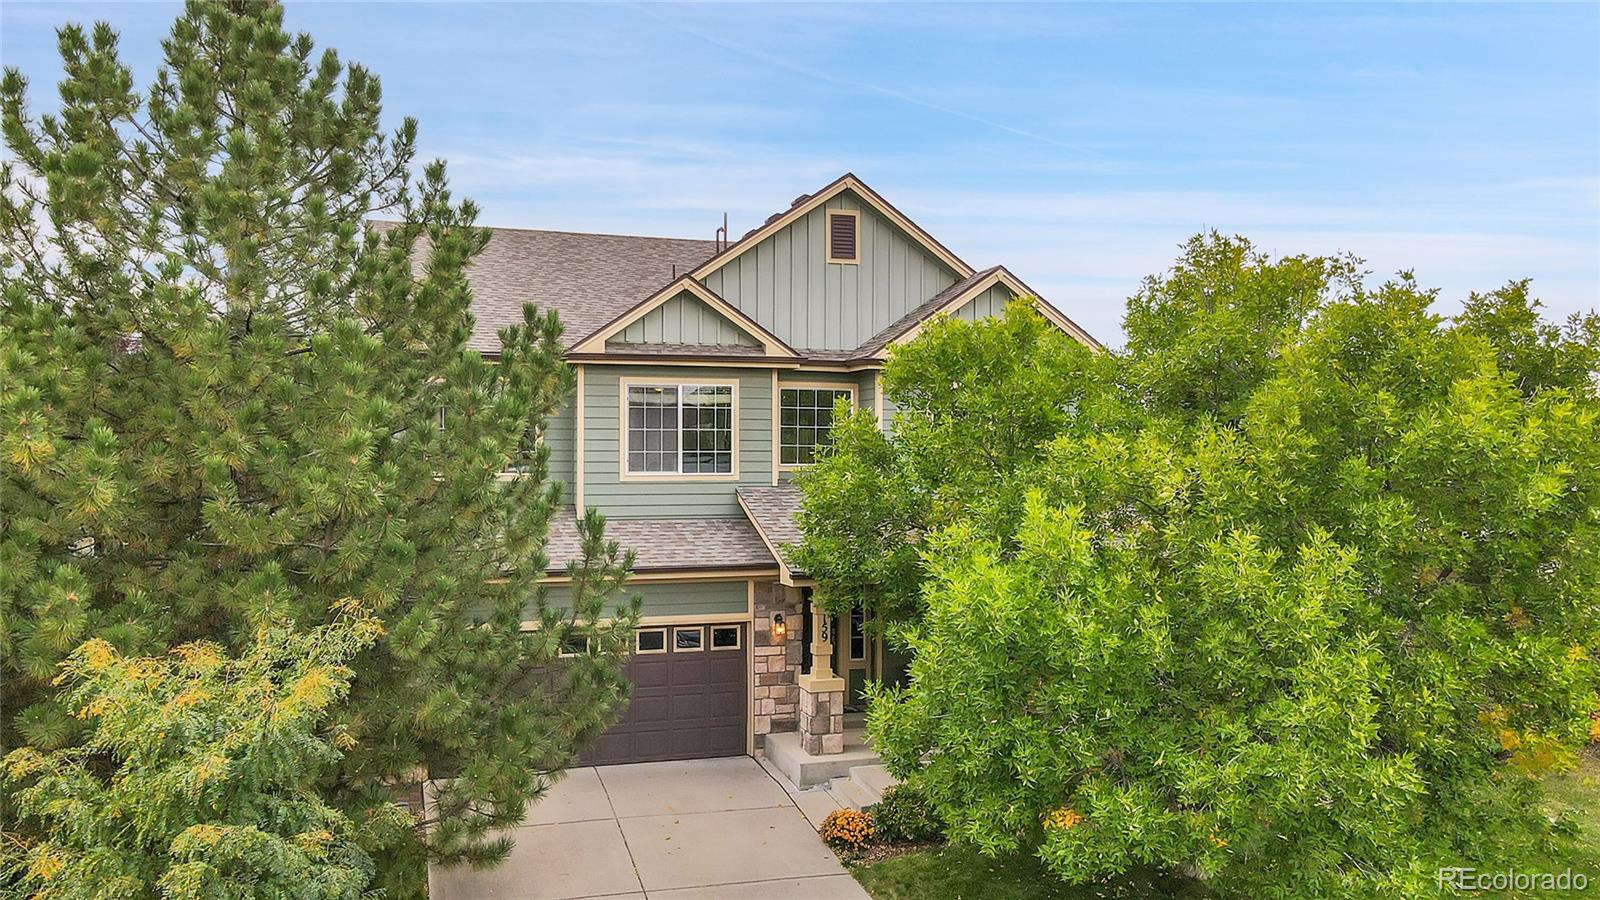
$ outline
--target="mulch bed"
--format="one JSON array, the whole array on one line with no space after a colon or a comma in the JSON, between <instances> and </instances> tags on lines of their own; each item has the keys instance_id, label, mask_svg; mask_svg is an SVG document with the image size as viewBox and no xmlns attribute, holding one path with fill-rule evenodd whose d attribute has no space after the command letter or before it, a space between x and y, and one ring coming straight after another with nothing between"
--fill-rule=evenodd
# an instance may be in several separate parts
<instances>
[{"instance_id":1,"label":"mulch bed","mask_svg":"<svg viewBox=\"0 0 1600 900\"><path fill-rule=\"evenodd\" d=\"M841 854L842 861L851 866L864 866L916 852L935 849L944 845L942 841L889 844L885 843L877 843L865 850L854 853Z\"/></svg>"}]
</instances>

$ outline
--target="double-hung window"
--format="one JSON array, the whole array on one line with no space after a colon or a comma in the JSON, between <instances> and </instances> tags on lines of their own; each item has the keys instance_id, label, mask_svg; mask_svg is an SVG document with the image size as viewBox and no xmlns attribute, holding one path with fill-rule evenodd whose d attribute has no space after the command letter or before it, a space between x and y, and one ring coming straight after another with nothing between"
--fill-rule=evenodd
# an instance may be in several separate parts
<instances>
[{"instance_id":1,"label":"double-hung window","mask_svg":"<svg viewBox=\"0 0 1600 900\"><path fill-rule=\"evenodd\" d=\"M734 441L734 387L729 384L629 384L626 389L625 465L627 473L633 475L719 475L733 473Z\"/></svg>"},{"instance_id":2,"label":"double-hung window","mask_svg":"<svg viewBox=\"0 0 1600 900\"><path fill-rule=\"evenodd\" d=\"M804 388L780 388L780 429L779 436L780 464L785 465L805 465L814 462L820 449L832 445L831 432L835 403L842 398L853 405L854 393L851 388L803 387Z\"/></svg>"}]
</instances>

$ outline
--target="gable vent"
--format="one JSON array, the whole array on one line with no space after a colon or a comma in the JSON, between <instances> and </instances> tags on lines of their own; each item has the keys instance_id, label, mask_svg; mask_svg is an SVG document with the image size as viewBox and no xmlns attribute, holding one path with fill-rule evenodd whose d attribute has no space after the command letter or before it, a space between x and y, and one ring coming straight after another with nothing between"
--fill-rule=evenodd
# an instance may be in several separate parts
<instances>
[{"instance_id":1,"label":"gable vent","mask_svg":"<svg viewBox=\"0 0 1600 900\"><path fill-rule=\"evenodd\" d=\"M831 211L828 215L828 261L834 263L858 263L857 233L858 229L858 215L852 211L845 212Z\"/></svg>"}]
</instances>

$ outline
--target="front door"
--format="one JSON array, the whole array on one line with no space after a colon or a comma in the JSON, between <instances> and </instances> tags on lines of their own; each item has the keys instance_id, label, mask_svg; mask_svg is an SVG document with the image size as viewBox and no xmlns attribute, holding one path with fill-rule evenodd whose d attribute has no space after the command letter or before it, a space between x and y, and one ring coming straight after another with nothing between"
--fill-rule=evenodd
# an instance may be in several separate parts
<instances>
[{"instance_id":1,"label":"front door","mask_svg":"<svg viewBox=\"0 0 1600 900\"><path fill-rule=\"evenodd\" d=\"M846 683L845 707L847 711L859 711L865 709L864 692L867 681L877 678L875 639L867 632L864 609L856 607L847 615L836 618L835 671Z\"/></svg>"}]
</instances>

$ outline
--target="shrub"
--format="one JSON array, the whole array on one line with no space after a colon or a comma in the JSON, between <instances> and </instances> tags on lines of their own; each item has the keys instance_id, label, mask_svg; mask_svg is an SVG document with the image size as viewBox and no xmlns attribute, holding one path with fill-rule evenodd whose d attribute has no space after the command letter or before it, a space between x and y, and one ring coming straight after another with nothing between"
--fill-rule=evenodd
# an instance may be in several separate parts
<instances>
[{"instance_id":1,"label":"shrub","mask_svg":"<svg viewBox=\"0 0 1600 900\"><path fill-rule=\"evenodd\" d=\"M824 842L837 851L862 851L871 844L875 835L872 813L841 809L828 814L823 821L819 833Z\"/></svg>"},{"instance_id":2,"label":"shrub","mask_svg":"<svg viewBox=\"0 0 1600 900\"><path fill-rule=\"evenodd\" d=\"M940 839L944 832L944 825L933 806L919 789L907 784L899 784L887 790L879 803L874 806L872 812L874 827L879 838L891 842L922 842Z\"/></svg>"}]
</instances>

